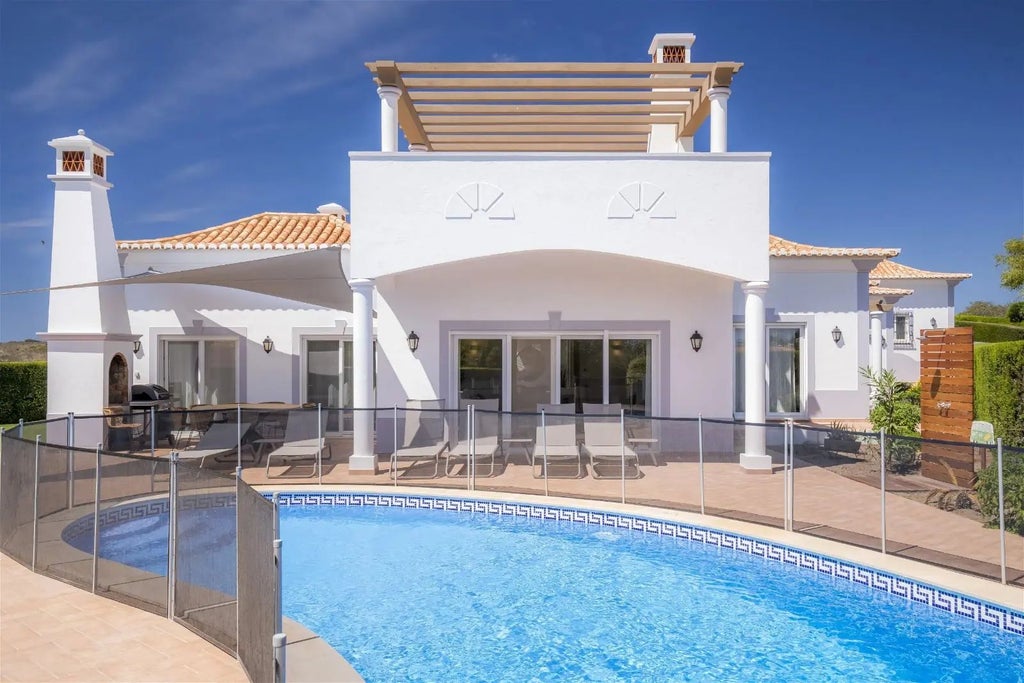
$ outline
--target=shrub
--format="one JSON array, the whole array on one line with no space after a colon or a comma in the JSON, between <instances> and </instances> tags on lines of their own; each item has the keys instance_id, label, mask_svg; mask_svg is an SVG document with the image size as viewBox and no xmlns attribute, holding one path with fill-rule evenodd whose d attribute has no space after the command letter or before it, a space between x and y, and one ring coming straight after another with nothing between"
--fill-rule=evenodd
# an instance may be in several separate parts
<instances>
[{"instance_id":1,"label":"shrub","mask_svg":"<svg viewBox=\"0 0 1024 683\"><path fill-rule=\"evenodd\" d=\"M1002 437L1006 445L1024 447L1024 341L974 347L975 393L974 403L975 419L992 422L996 437Z\"/></svg>"},{"instance_id":2,"label":"shrub","mask_svg":"<svg viewBox=\"0 0 1024 683\"><path fill-rule=\"evenodd\" d=\"M1010 305L1007 310L1007 317L1010 322L1018 324L1024 322L1024 302L1018 301Z\"/></svg>"},{"instance_id":3,"label":"shrub","mask_svg":"<svg viewBox=\"0 0 1024 683\"><path fill-rule=\"evenodd\" d=\"M869 416L873 431L885 430L887 435L895 437L917 437L920 420L920 386L899 381L892 370L884 370L877 376L868 368L864 368L860 371L867 381L872 393L872 404ZM911 439L886 439L886 468L891 472L904 473L913 469L918 464L919 456L918 441Z\"/></svg>"},{"instance_id":4,"label":"shrub","mask_svg":"<svg viewBox=\"0 0 1024 683\"><path fill-rule=\"evenodd\" d=\"M964 309L963 313L971 315L1003 317L1006 313L1006 308L1005 306L985 301L973 301Z\"/></svg>"},{"instance_id":5,"label":"shrub","mask_svg":"<svg viewBox=\"0 0 1024 683\"><path fill-rule=\"evenodd\" d=\"M1004 509L1006 530L1024 535L1024 453L1004 453L1003 464ZM979 472L976 488L979 505L983 514L989 517L990 525L998 526L998 474L995 463Z\"/></svg>"},{"instance_id":6,"label":"shrub","mask_svg":"<svg viewBox=\"0 0 1024 683\"><path fill-rule=\"evenodd\" d=\"M23 418L27 421L45 419L47 399L47 366L45 362L0 362L0 424L13 423Z\"/></svg>"},{"instance_id":7,"label":"shrub","mask_svg":"<svg viewBox=\"0 0 1024 683\"><path fill-rule=\"evenodd\" d=\"M1005 322L1001 324L988 322L975 321L959 316L957 324L973 328L975 342L996 343L1018 341L1024 341L1024 326L1015 325Z\"/></svg>"}]
</instances>

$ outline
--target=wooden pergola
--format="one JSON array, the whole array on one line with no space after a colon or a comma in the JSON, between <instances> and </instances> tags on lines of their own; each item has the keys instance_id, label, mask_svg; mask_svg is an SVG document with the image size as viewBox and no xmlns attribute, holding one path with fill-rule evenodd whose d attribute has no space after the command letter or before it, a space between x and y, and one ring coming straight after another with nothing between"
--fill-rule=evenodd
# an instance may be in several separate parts
<instances>
[{"instance_id":1,"label":"wooden pergola","mask_svg":"<svg viewBox=\"0 0 1024 683\"><path fill-rule=\"evenodd\" d=\"M714 87L729 87L734 74L743 66L739 62L689 63L397 63L391 60L366 63L378 85L397 87L401 92L398 103L398 121L409 143L437 151L556 151L645 152L652 124L675 125L677 138L692 137L707 117L710 109L708 91Z\"/></svg>"}]
</instances>

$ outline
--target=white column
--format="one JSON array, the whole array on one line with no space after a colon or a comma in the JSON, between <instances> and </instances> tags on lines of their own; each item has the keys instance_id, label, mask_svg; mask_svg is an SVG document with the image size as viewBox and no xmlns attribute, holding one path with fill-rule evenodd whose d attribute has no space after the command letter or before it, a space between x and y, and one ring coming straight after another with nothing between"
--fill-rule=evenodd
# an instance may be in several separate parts
<instances>
[{"instance_id":1,"label":"white column","mask_svg":"<svg viewBox=\"0 0 1024 683\"><path fill-rule=\"evenodd\" d=\"M397 112L398 100L401 94L401 89L394 86L381 86L376 90L381 100L381 152L396 152L398 148L398 116Z\"/></svg>"},{"instance_id":2,"label":"white column","mask_svg":"<svg viewBox=\"0 0 1024 683\"><path fill-rule=\"evenodd\" d=\"M731 91L730 87L712 87L708 92L708 97L710 101L710 152L727 152L727 104Z\"/></svg>"},{"instance_id":3,"label":"white column","mask_svg":"<svg viewBox=\"0 0 1024 683\"><path fill-rule=\"evenodd\" d=\"M353 424L353 454L349 461L349 470L370 473L374 473L376 469L376 459L374 454L373 423L373 411L363 409L374 408L373 379L373 301L375 286L373 279L353 279L350 283L353 294L353 405L355 409Z\"/></svg>"},{"instance_id":4,"label":"white column","mask_svg":"<svg viewBox=\"0 0 1024 683\"><path fill-rule=\"evenodd\" d=\"M766 419L766 342L764 297L768 287L768 282L745 282L742 287L745 296L744 335L745 359L745 422L763 425ZM745 430L745 448L740 457L740 466L747 470L771 472L772 466L771 458L766 451L765 427L746 425Z\"/></svg>"},{"instance_id":5,"label":"white column","mask_svg":"<svg viewBox=\"0 0 1024 683\"><path fill-rule=\"evenodd\" d=\"M870 322L869 367L876 377L882 372L882 325L885 312L875 310L869 312Z\"/></svg>"}]
</instances>

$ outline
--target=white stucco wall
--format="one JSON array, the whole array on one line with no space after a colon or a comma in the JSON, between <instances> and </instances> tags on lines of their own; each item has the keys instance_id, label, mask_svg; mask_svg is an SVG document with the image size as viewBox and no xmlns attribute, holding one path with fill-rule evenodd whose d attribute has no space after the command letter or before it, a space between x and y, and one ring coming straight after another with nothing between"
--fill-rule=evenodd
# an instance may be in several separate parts
<instances>
[{"instance_id":1,"label":"white stucco wall","mask_svg":"<svg viewBox=\"0 0 1024 683\"><path fill-rule=\"evenodd\" d=\"M453 153L407 154L351 153L351 198L355 226L352 239L352 276L373 278L440 264L485 256L540 250L588 250L618 254L689 267L742 280L765 280L768 275L768 154L475 154ZM657 199L648 212L631 213L629 201L646 206ZM472 195L469 203L480 208L475 212L459 196Z\"/></svg>"},{"instance_id":2,"label":"white stucco wall","mask_svg":"<svg viewBox=\"0 0 1024 683\"><path fill-rule=\"evenodd\" d=\"M594 331L604 326L611 330L668 330L660 339L667 347L668 368L661 362L655 373L655 393L665 400L656 400L657 415L730 416L732 400L731 368L733 362L731 301L733 282L727 279L644 260L585 252L558 251L525 253L467 261L377 279L378 342L380 349L377 404L384 407L403 403L408 398L455 397L453 359L450 341L453 333L486 330L498 333L504 329L525 333ZM698 329L704 338L701 352L692 351L688 337ZM417 353L409 352L406 337L412 329L421 337Z\"/></svg>"},{"instance_id":3,"label":"white stucco wall","mask_svg":"<svg viewBox=\"0 0 1024 683\"><path fill-rule=\"evenodd\" d=\"M868 395L859 371L868 363L868 316L866 311L867 271L871 264L847 258L772 258L770 284L766 297L766 323L796 324L804 327L803 391L806 418L817 420L851 420L866 418ZM736 286L733 297L733 309L737 325L741 324L743 316L743 294ZM832 340L832 330L837 326L843 334L838 345Z\"/></svg>"}]
</instances>

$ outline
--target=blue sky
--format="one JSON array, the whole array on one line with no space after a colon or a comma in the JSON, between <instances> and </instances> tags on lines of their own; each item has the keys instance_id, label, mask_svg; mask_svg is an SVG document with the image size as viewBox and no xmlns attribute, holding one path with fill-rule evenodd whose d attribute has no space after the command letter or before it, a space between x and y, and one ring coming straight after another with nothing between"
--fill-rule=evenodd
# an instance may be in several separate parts
<instances>
[{"instance_id":1,"label":"blue sky","mask_svg":"<svg viewBox=\"0 0 1024 683\"><path fill-rule=\"evenodd\" d=\"M118 238L172 235L263 211L311 211L328 200L348 205L347 151L374 149L379 142L378 97L363 62L374 59L434 61L646 61L649 41L656 32L694 32L696 61L737 60L747 64L735 80L730 105L730 150L771 152L771 226L774 234L799 241L840 246L899 246L902 262L925 269L974 272L975 277L957 288L959 305L978 299L1007 302L993 259L1004 241L1024 231L1024 55L1020 41L1024 4L1017 2L758 3L608 2L335 2L329 3L115 2L3 2L0 9L0 291L46 286L52 213L52 151L45 142L81 129L117 154L109 163L112 211ZM46 295L0 297L0 340L27 338L46 328ZM706 126L696 148L707 149Z\"/></svg>"}]
</instances>

